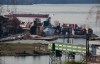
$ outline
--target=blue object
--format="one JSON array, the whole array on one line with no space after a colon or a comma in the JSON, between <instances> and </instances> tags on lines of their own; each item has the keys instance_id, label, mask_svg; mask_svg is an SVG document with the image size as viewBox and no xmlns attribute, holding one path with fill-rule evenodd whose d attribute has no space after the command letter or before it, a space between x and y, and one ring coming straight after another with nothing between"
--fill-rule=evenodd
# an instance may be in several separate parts
<instances>
[{"instance_id":1,"label":"blue object","mask_svg":"<svg viewBox=\"0 0 100 64\"><path fill-rule=\"evenodd\" d=\"M52 27L48 27L44 29L43 31L47 37L48 36L54 35L54 29Z\"/></svg>"}]
</instances>

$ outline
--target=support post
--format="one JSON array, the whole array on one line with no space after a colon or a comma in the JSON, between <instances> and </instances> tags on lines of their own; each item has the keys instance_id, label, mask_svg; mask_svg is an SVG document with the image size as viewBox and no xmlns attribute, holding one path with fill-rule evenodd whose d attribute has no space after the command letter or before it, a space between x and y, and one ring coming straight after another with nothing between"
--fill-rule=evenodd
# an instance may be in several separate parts
<instances>
[{"instance_id":1,"label":"support post","mask_svg":"<svg viewBox=\"0 0 100 64\"><path fill-rule=\"evenodd\" d=\"M52 49L50 53L49 62L49 64L62 64L61 59L62 54L61 51L57 50L55 50L55 43L52 44Z\"/></svg>"},{"instance_id":2,"label":"support post","mask_svg":"<svg viewBox=\"0 0 100 64\"><path fill-rule=\"evenodd\" d=\"M70 31L69 30L70 28L68 26L68 38L67 43L69 43L70 33L69 34Z\"/></svg>"},{"instance_id":3,"label":"support post","mask_svg":"<svg viewBox=\"0 0 100 64\"><path fill-rule=\"evenodd\" d=\"M88 64L87 61L88 63L89 51L89 34L87 32L86 37L86 64Z\"/></svg>"}]
</instances>

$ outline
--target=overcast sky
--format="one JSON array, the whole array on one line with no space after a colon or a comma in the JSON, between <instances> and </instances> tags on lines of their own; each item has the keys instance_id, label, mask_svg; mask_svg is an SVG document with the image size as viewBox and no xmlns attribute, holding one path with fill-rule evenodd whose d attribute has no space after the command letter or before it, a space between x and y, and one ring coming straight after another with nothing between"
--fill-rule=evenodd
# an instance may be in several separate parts
<instances>
[{"instance_id":1,"label":"overcast sky","mask_svg":"<svg viewBox=\"0 0 100 64\"><path fill-rule=\"evenodd\" d=\"M100 0L0 0L0 4L99 4L100 2Z\"/></svg>"}]
</instances>

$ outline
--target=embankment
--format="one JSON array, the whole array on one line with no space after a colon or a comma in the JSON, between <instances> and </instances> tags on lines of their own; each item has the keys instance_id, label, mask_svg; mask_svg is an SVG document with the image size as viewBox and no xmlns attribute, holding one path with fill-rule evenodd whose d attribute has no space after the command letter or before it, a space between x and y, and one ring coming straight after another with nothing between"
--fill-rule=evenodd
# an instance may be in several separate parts
<instances>
[{"instance_id":1,"label":"embankment","mask_svg":"<svg viewBox=\"0 0 100 64\"><path fill-rule=\"evenodd\" d=\"M32 44L26 43L0 43L0 56L24 56L22 55L27 56L32 55L30 56L35 55L45 55L49 54L48 51L48 45L47 44L35 43L30 43Z\"/></svg>"}]
</instances>

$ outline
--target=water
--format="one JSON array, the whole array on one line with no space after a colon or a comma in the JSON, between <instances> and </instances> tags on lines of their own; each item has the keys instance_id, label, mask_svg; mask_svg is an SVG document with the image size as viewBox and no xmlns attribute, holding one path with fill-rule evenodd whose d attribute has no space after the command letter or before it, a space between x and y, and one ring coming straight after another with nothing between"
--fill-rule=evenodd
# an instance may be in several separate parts
<instances>
[{"instance_id":1,"label":"water","mask_svg":"<svg viewBox=\"0 0 100 64\"><path fill-rule=\"evenodd\" d=\"M28 56L22 57L8 56L1 56L0 59L0 64L49 64L49 56ZM78 55L75 56L78 56L74 59L77 61L80 61L81 59L82 58ZM65 56L63 55L61 58L63 63L65 60Z\"/></svg>"},{"instance_id":2,"label":"water","mask_svg":"<svg viewBox=\"0 0 100 64\"><path fill-rule=\"evenodd\" d=\"M22 57L8 56L4 56L0 57L0 64L49 64L49 56L30 56Z\"/></svg>"},{"instance_id":3,"label":"water","mask_svg":"<svg viewBox=\"0 0 100 64\"><path fill-rule=\"evenodd\" d=\"M92 27L94 31L94 33L98 34L97 33L100 35L100 31L97 29L100 29L95 26L96 18L96 10L97 10L96 6L100 6L99 4L80 4L82 5L78 4L51 4L53 5L49 4L39 4L35 5L16 5L18 6L9 5L7 9L7 7L5 4L3 10L4 10L3 13L4 14L8 8L11 11L15 11L16 9L16 13L41 13L50 14L51 20L52 25L54 22L55 21L59 21L61 23L74 23L81 24L79 25L85 24L89 27ZM36 57L32 56L23 57L7 56L4 56L0 57L0 64L49 64L49 56L34 56ZM82 44L85 45L85 40L83 39L73 39L73 43L74 42L73 44ZM33 18L18 18L22 21L26 21L25 22L29 21L33 21L35 19ZM64 41L63 39L59 39L54 42L63 42L66 43L67 39L65 39L65 42ZM77 57L79 58L75 60L78 60L79 62L80 59L78 55ZM45 20L44 18L42 21ZM64 58L61 59L64 60ZM88 20L86 19L89 18ZM91 12L89 12L90 10ZM92 11L91 10L92 8Z\"/></svg>"}]
</instances>

